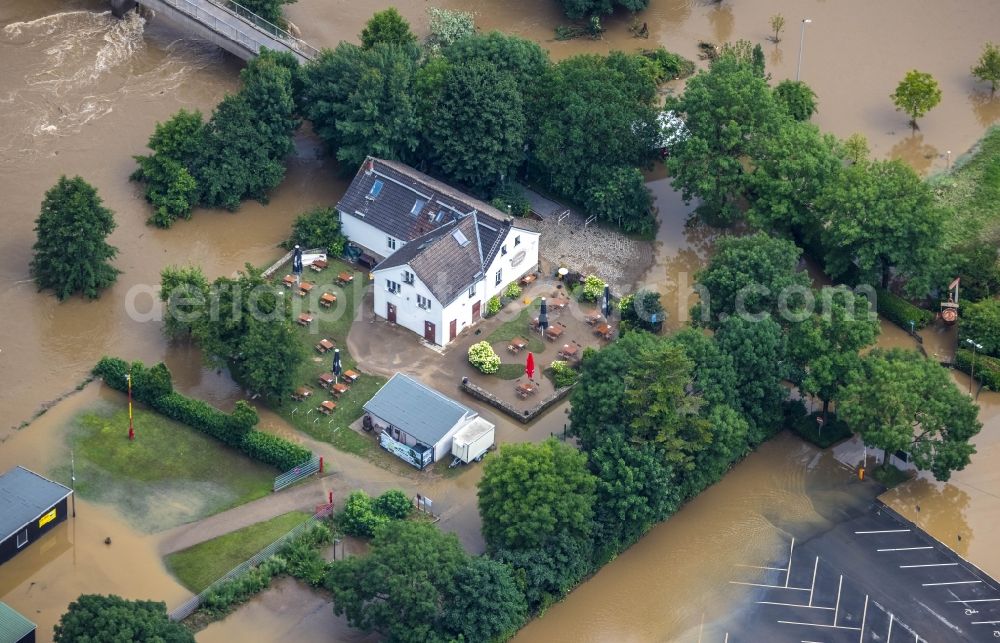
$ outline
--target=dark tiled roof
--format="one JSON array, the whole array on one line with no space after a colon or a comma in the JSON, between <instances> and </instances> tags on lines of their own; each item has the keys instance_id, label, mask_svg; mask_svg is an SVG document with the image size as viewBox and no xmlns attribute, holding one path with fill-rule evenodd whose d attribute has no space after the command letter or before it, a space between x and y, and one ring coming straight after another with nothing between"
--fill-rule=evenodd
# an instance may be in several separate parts
<instances>
[{"instance_id":1,"label":"dark tiled roof","mask_svg":"<svg viewBox=\"0 0 1000 643\"><path fill-rule=\"evenodd\" d=\"M409 242L462 215L479 212L501 221L505 215L494 207L402 163L369 157L360 168L336 208L344 214L356 217L396 238ZM375 181L382 181L382 186L377 196L370 198ZM419 200L422 205L416 212L412 211Z\"/></svg>"},{"instance_id":2,"label":"dark tiled roof","mask_svg":"<svg viewBox=\"0 0 1000 643\"><path fill-rule=\"evenodd\" d=\"M27 524L39 517L51 507L70 494L71 489L22 467L18 466L0 476L0 540L5 539Z\"/></svg>"}]
</instances>

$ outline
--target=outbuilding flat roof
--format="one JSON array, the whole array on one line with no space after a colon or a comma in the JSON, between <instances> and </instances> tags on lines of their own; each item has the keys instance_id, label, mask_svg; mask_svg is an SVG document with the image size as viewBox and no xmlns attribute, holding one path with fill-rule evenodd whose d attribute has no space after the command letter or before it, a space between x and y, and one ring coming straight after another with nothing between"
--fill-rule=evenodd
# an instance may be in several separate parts
<instances>
[{"instance_id":1,"label":"outbuilding flat roof","mask_svg":"<svg viewBox=\"0 0 1000 643\"><path fill-rule=\"evenodd\" d=\"M17 466L0 476L0 540L5 540L27 524L38 518L53 506L73 493L68 487L48 479L21 466Z\"/></svg>"},{"instance_id":2,"label":"outbuilding flat roof","mask_svg":"<svg viewBox=\"0 0 1000 643\"><path fill-rule=\"evenodd\" d=\"M364 406L364 410L404 431L426 445L433 446L453 427L464 417L474 418L478 414L467 407L402 373L396 373Z\"/></svg>"}]
</instances>

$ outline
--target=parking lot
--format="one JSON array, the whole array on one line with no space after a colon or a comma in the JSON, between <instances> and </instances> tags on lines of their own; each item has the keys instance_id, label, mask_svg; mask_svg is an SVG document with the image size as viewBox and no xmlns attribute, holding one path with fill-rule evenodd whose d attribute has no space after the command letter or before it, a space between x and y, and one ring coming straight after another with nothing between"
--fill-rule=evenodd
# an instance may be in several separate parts
<instances>
[{"instance_id":1,"label":"parking lot","mask_svg":"<svg viewBox=\"0 0 1000 643\"><path fill-rule=\"evenodd\" d=\"M783 559L768 562L748 561L735 569L732 583L748 588L748 604L739 617L727 624L724 641L763 641L809 643L883 642L1000 641L1000 589L995 581L879 502L860 514L842 521L830 529L801 541L790 538Z\"/></svg>"}]
</instances>

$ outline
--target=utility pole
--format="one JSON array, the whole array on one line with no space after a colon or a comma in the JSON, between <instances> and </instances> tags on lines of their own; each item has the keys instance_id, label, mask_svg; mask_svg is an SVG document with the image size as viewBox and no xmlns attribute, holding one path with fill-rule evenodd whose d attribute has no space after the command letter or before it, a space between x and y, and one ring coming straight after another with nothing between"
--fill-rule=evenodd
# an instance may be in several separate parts
<instances>
[{"instance_id":1,"label":"utility pole","mask_svg":"<svg viewBox=\"0 0 1000 643\"><path fill-rule=\"evenodd\" d=\"M133 442L134 438L133 414L132 395L132 381L131 368L129 374L127 375L128 389L128 408L129 424L128 439Z\"/></svg>"},{"instance_id":2,"label":"utility pole","mask_svg":"<svg viewBox=\"0 0 1000 643\"><path fill-rule=\"evenodd\" d=\"M75 499L75 462L74 453L71 449L71 479L72 501L71 499L72 507L72 515L75 519L76 516Z\"/></svg>"},{"instance_id":3,"label":"utility pole","mask_svg":"<svg viewBox=\"0 0 1000 643\"><path fill-rule=\"evenodd\" d=\"M974 374L976 359L976 350L981 350L983 346L977 343L970 338L966 338L966 343L972 346L973 352L973 357L970 372L969 394L972 395L973 391Z\"/></svg>"}]
</instances>

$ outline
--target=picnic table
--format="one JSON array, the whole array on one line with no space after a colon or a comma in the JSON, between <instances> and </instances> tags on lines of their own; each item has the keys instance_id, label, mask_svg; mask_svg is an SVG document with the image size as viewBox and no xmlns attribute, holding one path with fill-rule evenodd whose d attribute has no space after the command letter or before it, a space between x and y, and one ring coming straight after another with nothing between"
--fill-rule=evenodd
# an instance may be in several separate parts
<instances>
[{"instance_id":1,"label":"picnic table","mask_svg":"<svg viewBox=\"0 0 1000 643\"><path fill-rule=\"evenodd\" d=\"M588 325L594 325L598 323L603 321L603 315L597 311L593 311L585 316L585 320Z\"/></svg>"},{"instance_id":2,"label":"picnic table","mask_svg":"<svg viewBox=\"0 0 1000 643\"><path fill-rule=\"evenodd\" d=\"M320 272L328 267L328 262L323 259L317 259L310 264L310 268L316 272Z\"/></svg>"},{"instance_id":3,"label":"picnic table","mask_svg":"<svg viewBox=\"0 0 1000 643\"><path fill-rule=\"evenodd\" d=\"M295 390L292 395L292 399L297 401L301 401L311 396L311 390L304 386Z\"/></svg>"},{"instance_id":4,"label":"picnic table","mask_svg":"<svg viewBox=\"0 0 1000 643\"><path fill-rule=\"evenodd\" d=\"M557 355L569 359L575 359L579 352L579 345L573 343L569 343L564 345Z\"/></svg>"},{"instance_id":5,"label":"picnic table","mask_svg":"<svg viewBox=\"0 0 1000 643\"><path fill-rule=\"evenodd\" d=\"M313 319L312 315L308 313L301 313L298 318L298 324L303 326L307 326L312 323Z\"/></svg>"},{"instance_id":6,"label":"picnic table","mask_svg":"<svg viewBox=\"0 0 1000 643\"><path fill-rule=\"evenodd\" d=\"M523 286L527 286L534 282L537 278L537 275L533 273L528 274L523 276L520 280L520 284Z\"/></svg>"},{"instance_id":7,"label":"picnic table","mask_svg":"<svg viewBox=\"0 0 1000 643\"><path fill-rule=\"evenodd\" d=\"M339 396L349 391L350 387L344 383L341 382L334 384L332 388L332 392Z\"/></svg>"},{"instance_id":8,"label":"picnic table","mask_svg":"<svg viewBox=\"0 0 1000 643\"><path fill-rule=\"evenodd\" d=\"M327 307L331 307L335 303L337 299L335 295L331 293L327 292L322 294L319 301L320 305Z\"/></svg>"},{"instance_id":9,"label":"picnic table","mask_svg":"<svg viewBox=\"0 0 1000 643\"><path fill-rule=\"evenodd\" d=\"M331 340L327 339L321 339L319 343L315 347L316 350L321 353L324 353L335 348L335 344Z\"/></svg>"},{"instance_id":10,"label":"picnic table","mask_svg":"<svg viewBox=\"0 0 1000 643\"><path fill-rule=\"evenodd\" d=\"M524 382L516 385L515 390L519 397L523 399L533 394L537 391L537 386L529 382Z\"/></svg>"},{"instance_id":11,"label":"picnic table","mask_svg":"<svg viewBox=\"0 0 1000 643\"><path fill-rule=\"evenodd\" d=\"M549 306L553 308L560 309L565 308L569 303L569 298L564 294L560 293L548 300Z\"/></svg>"},{"instance_id":12,"label":"picnic table","mask_svg":"<svg viewBox=\"0 0 1000 643\"><path fill-rule=\"evenodd\" d=\"M347 272L340 272L338 275L337 280L339 284L344 285L353 282L354 277L353 273Z\"/></svg>"},{"instance_id":13,"label":"picnic table","mask_svg":"<svg viewBox=\"0 0 1000 643\"><path fill-rule=\"evenodd\" d=\"M545 332L545 337L550 340L554 340L559 338L563 333L566 327L556 324L549 327Z\"/></svg>"},{"instance_id":14,"label":"picnic table","mask_svg":"<svg viewBox=\"0 0 1000 643\"><path fill-rule=\"evenodd\" d=\"M355 382L359 379L360 375L358 372L349 369L344 372L343 377L350 382Z\"/></svg>"},{"instance_id":15,"label":"picnic table","mask_svg":"<svg viewBox=\"0 0 1000 643\"><path fill-rule=\"evenodd\" d=\"M320 375L318 379L321 386L327 389L335 380L334 376L331 372L327 372Z\"/></svg>"},{"instance_id":16,"label":"picnic table","mask_svg":"<svg viewBox=\"0 0 1000 643\"><path fill-rule=\"evenodd\" d=\"M605 322L598 325L595 330L595 334L599 335L606 339L610 339L611 334L612 330L611 326L606 322Z\"/></svg>"},{"instance_id":17,"label":"picnic table","mask_svg":"<svg viewBox=\"0 0 1000 643\"><path fill-rule=\"evenodd\" d=\"M512 338L508 346L508 350L513 353L517 353L527 347L528 341L520 336Z\"/></svg>"},{"instance_id":18,"label":"picnic table","mask_svg":"<svg viewBox=\"0 0 1000 643\"><path fill-rule=\"evenodd\" d=\"M286 275L283 279L283 285L287 288L291 288L295 283L295 277L292 275Z\"/></svg>"},{"instance_id":19,"label":"picnic table","mask_svg":"<svg viewBox=\"0 0 1000 643\"><path fill-rule=\"evenodd\" d=\"M304 282L299 285L299 292L300 296L306 296L314 288L314 284L308 282Z\"/></svg>"},{"instance_id":20,"label":"picnic table","mask_svg":"<svg viewBox=\"0 0 1000 643\"><path fill-rule=\"evenodd\" d=\"M335 402L328 400L323 400L318 409L321 413L328 414L335 410L337 406Z\"/></svg>"}]
</instances>

